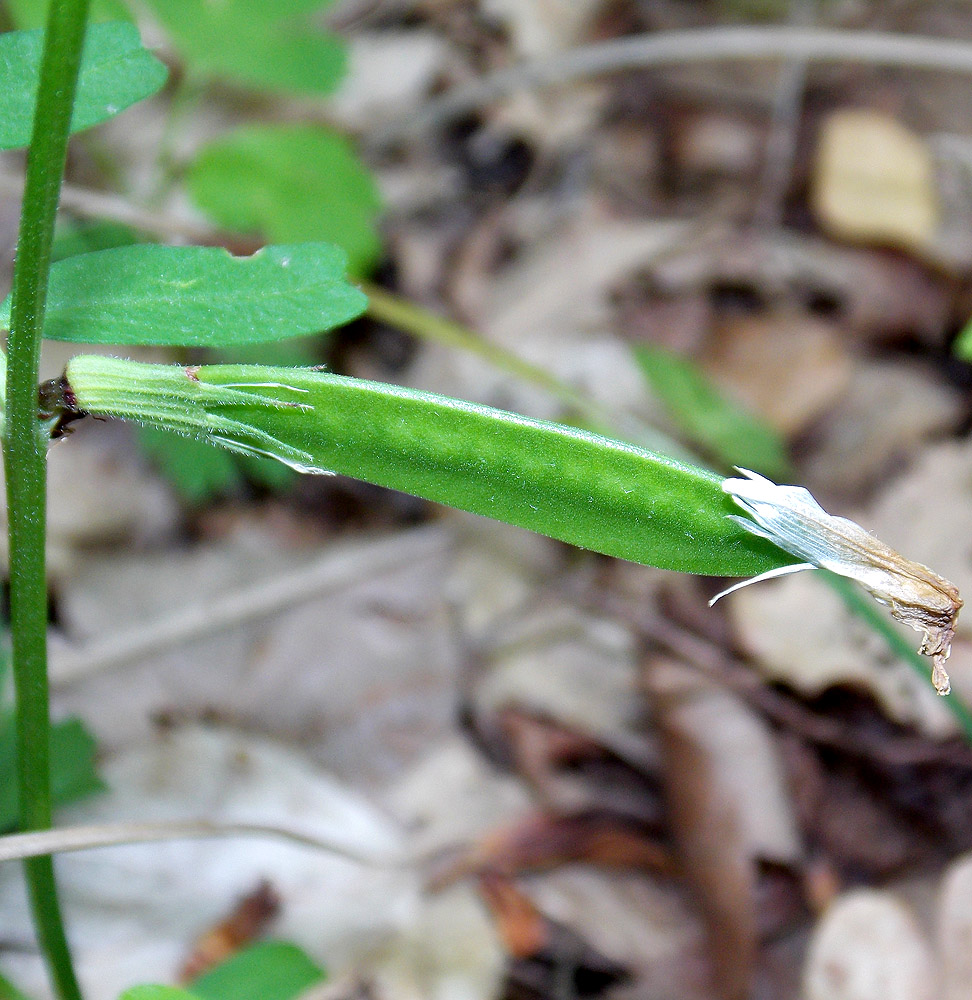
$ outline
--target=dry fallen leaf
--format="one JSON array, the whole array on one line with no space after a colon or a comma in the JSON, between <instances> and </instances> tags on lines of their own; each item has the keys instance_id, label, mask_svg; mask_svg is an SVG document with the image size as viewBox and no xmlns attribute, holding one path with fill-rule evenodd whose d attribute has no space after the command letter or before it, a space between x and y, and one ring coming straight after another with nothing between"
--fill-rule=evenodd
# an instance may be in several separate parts
<instances>
[{"instance_id":1,"label":"dry fallen leaf","mask_svg":"<svg viewBox=\"0 0 972 1000\"><path fill-rule=\"evenodd\" d=\"M939 373L929 366L920 366L910 357L906 362L870 359L855 359L847 391L814 430L814 450L802 467L807 480L825 495L854 499L871 490L892 471L905 466L928 446L928 442L954 430L962 417L963 404L958 390L943 381Z\"/></svg>"},{"instance_id":2,"label":"dry fallen leaf","mask_svg":"<svg viewBox=\"0 0 972 1000\"><path fill-rule=\"evenodd\" d=\"M830 410L845 392L850 374L851 362L839 328L834 324L790 307L760 314L731 318L719 324L701 359L706 371L720 387L787 435L798 434Z\"/></svg>"},{"instance_id":3,"label":"dry fallen leaf","mask_svg":"<svg viewBox=\"0 0 972 1000\"><path fill-rule=\"evenodd\" d=\"M765 676L774 683L784 683L807 697L813 698L833 687L847 687L871 693L888 717L902 724L914 725L926 734L942 738L956 733L954 718L928 682L890 652L885 641L848 609L839 596L812 574L791 576L739 592L726 607L740 644ZM968 688L962 682L972 666L965 643L956 642L949 666L959 694ZM914 633L902 631L910 640Z\"/></svg>"},{"instance_id":4,"label":"dry fallen leaf","mask_svg":"<svg viewBox=\"0 0 972 1000\"><path fill-rule=\"evenodd\" d=\"M425 753L429 743L454 731L457 662L444 627L443 592L450 529L444 525L397 565L268 616L260 617L139 659L129 667L89 677L54 694L58 712L79 714L90 724L104 748L115 749L147 737L159 716L193 719L214 714L287 739L299 736L306 751L357 786L382 784ZM144 625L223 598L261 581L271 586L327 552L312 544L287 544L277 524L240 525L224 538L189 550L89 557L83 570L61 590L61 623L74 639L109 637L121 629ZM409 544L408 532L389 536L390 553Z\"/></svg>"},{"instance_id":5,"label":"dry fallen leaf","mask_svg":"<svg viewBox=\"0 0 972 1000\"><path fill-rule=\"evenodd\" d=\"M173 841L70 854L57 860L64 905L73 912L72 939L85 995L93 1000L113 1000L134 982L169 982L185 960L187 945L219 921L262 877L270 880L283 903L272 934L296 942L337 975L365 960L379 944L392 949L401 932L418 919L423 907L419 873L404 867L371 867L267 838L237 837L204 841ZM132 819L147 822L200 817L219 822L262 822L314 832L375 860L394 858L405 849L404 832L380 810L288 747L228 730L188 728L111 756L102 767L109 790L61 813L64 825ZM17 866L1 866L0 871L0 924L7 939L30 941L30 919ZM28 948L4 958L4 970L30 995L48 997L43 963L35 950Z\"/></svg>"},{"instance_id":6,"label":"dry fallen leaf","mask_svg":"<svg viewBox=\"0 0 972 1000\"><path fill-rule=\"evenodd\" d=\"M841 110L831 114L823 125L814 172L812 196L815 209L824 226L840 239L887 244L913 250L927 250L933 243L939 219L939 202L936 188L934 161L924 142L894 118L869 110Z\"/></svg>"},{"instance_id":7,"label":"dry fallen leaf","mask_svg":"<svg viewBox=\"0 0 972 1000\"><path fill-rule=\"evenodd\" d=\"M873 890L856 890L837 900L827 912L816 928L809 948L804 975L803 1000L940 1000L937 966L930 948L910 910L890 893Z\"/></svg>"},{"instance_id":8,"label":"dry fallen leaf","mask_svg":"<svg viewBox=\"0 0 972 1000\"><path fill-rule=\"evenodd\" d=\"M944 982L944 989L941 1000L966 1000L972 993L972 855L967 854L953 861L942 877L938 905L937 940Z\"/></svg>"},{"instance_id":9,"label":"dry fallen leaf","mask_svg":"<svg viewBox=\"0 0 972 1000\"><path fill-rule=\"evenodd\" d=\"M640 874L603 871L582 865L571 865L527 880L530 897L545 916L567 927L609 959L632 972L632 987L612 996L713 1000L717 995L712 986L712 969L701 921L679 884L669 878L653 879Z\"/></svg>"},{"instance_id":10,"label":"dry fallen leaf","mask_svg":"<svg viewBox=\"0 0 972 1000\"><path fill-rule=\"evenodd\" d=\"M619 221L593 201L562 224L536 238L488 284L486 301L468 317L486 340L513 351L615 410L639 411L645 404L644 380L626 344L616 336L608 289L624 276L682 240L688 226L681 222ZM517 411L554 419L561 415L562 405L545 390L496 370L479 358L437 345L426 345L409 371L409 383L451 395L492 403Z\"/></svg>"},{"instance_id":11,"label":"dry fallen leaf","mask_svg":"<svg viewBox=\"0 0 972 1000\"><path fill-rule=\"evenodd\" d=\"M429 30L413 29L404 31L356 32L348 38L348 71L342 86L330 101L329 112L349 131L372 129L405 113L425 98L447 61L449 48L442 36Z\"/></svg>"},{"instance_id":12,"label":"dry fallen leaf","mask_svg":"<svg viewBox=\"0 0 972 1000\"><path fill-rule=\"evenodd\" d=\"M484 14L504 25L508 30L513 49L522 58L543 56L573 46L579 42L584 31L601 5L601 0L484 0L481 5Z\"/></svg>"}]
</instances>

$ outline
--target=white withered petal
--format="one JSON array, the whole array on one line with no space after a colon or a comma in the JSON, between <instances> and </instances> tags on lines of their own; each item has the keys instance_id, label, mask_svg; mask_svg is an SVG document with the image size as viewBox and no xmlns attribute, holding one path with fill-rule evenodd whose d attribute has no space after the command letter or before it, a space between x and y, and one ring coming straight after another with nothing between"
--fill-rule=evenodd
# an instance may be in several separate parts
<instances>
[{"instance_id":1,"label":"white withered petal","mask_svg":"<svg viewBox=\"0 0 972 1000\"><path fill-rule=\"evenodd\" d=\"M932 681L939 694L949 694L950 684L945 664L954 634L956 617L963 603L956 587L923 565L906 559L849 519L828 514L804 487L780 486L746 469L737 469L748 479L729 478L721 486L751 518L728 515L749 531L767 539L804 562L764 573L729 588L714 597L710 604L740 588L759 581L808 569L823 568L858 582L879 602L889 606L893 617L924 634L919 652L933 657Z\"/></svg>"}]
</instances>

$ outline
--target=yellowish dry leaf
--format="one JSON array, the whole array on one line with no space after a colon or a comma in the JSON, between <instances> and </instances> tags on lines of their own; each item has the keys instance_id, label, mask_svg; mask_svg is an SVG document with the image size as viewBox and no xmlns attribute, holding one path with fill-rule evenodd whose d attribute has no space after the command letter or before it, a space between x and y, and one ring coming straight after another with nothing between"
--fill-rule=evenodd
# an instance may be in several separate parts
<instances>
[{"instance_id":1,"label":"yellowish dry leaf","mask_svg":"<svg viewBox=\"0 0 972 1000\"><path fill-rule=\"evenodd\" d=\"M932 249L939 224L940 212L933 159L925 143L892 117L868 110L844 110L832 114L823 124L813 173L812 194L815 210L822 224L836 237L850 241L887 244L921 252Z\"/></svg>"}]
</instances>

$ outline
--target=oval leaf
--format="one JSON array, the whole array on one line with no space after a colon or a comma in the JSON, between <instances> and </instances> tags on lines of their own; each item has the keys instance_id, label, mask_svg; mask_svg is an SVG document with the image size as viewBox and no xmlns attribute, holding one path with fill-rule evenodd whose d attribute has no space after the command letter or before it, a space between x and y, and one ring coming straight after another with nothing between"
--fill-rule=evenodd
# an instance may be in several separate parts
<instances>
[{"instance_id":1,"label":"oval leaf","mask_svg":"<svg viewBox=\"0 0 972 1000\"><path fill-rule=\"evenodd\" d=\"M279 941L260 941L245 948L191 982L192 992L203 1000L290 1000L301 995L325 978L325 971L296 945Z\"/></svg>"},{"instance_id":2,"label":"oval leaf","mask_svg":"<svg viewBox=\"0 0 972 1000\"><path fill-rule=\"evenodd\" d=\"M236 257L219 247L140 245L113 248L75 256L55 263L51 270L44 330L44 338L85 343L223 347L273 341L331 329L360 315L368 304L365 295L346 281L344 253L329 244L311 243L288 246L268 246L249 257ZM0 307L0 325L10 325L10 297Z\"/></svg>"},{"instance_id":3,"label":"oval leaf","mask_svg":"<svg viewBox=\"0 0 972 1000\"><path fill-rule=\"evenodd\" d=\"M321 0L287 0L277 3L255 0L149 0L149 6L165 28L192 73L214 76L258 89L294 93L323 94L334 90L344 74L346 66L345 44L338 36L321 30L306 16L325 5Z\"/></svg>"},{"instance_id":4,"label":"oval leaf","mask_svg":"<svg viewBox=\"0 0 972 1000\"><path fill-rule=\"evenodd\" d=\"M110 119L133 104L155 93L165 82L168 70L141 43L137 29L130 23L91 24L86 36L71 127L71 133L77 132ZM0 149L26 147L30 143L44 36L43 30L9 32L0 36Z\"/></svg>"},{"instance_id":5,"label":"oval leaf","mask_svg":"<svg viewBox=\"0 0 972 1000\"><path fill-rule=\"evenodd\" d=\"M70 362L65 374L81 409L93 414L124 417L218 443L239 452L271 455L304 472L334 471L533 530L574 545L637 562L685 572L744 576L790 564L794 559L726 517L735 510L719 476L631 445L572 428L415 390L301 369L229 365L184 368L81 355Z\"/></svg>"},{"instance_id":6,"label":"oval leaf","mask_svg":"<svg viewBox=\"0 0 972 1000\"><path fill-rule=\"evenodd\" d=\"M318 126L258 126L241 128L205 147L189 171L186 179L191 196L201 210L220 226L240 232L258 232L272 242L287 243L308 240L327 240L340 246L348 255L351 274L362 274L377 258L380 246L375 225L381 202L373 179L344 139Z\"/></svg>"}]
</instances>

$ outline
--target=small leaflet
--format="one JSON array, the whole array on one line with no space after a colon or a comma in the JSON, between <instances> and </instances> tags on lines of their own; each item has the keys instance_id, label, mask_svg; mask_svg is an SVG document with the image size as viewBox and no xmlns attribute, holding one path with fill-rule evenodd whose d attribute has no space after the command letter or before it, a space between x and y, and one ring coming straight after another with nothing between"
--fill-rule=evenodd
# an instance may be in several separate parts
<instances>
[{"instance_id":1,"label":"small leaflet","mask_svg":"<svg viewBox=\"0 0 972 1000\"><path fill-rule=\"evenodd\" d=\"M822 568L856 581L880 603L888 606L893 617L924 634L918 652L932 657L932 682L940 696L950 693L949 677L945 667L955 630L955 621L963 603L956 587L925 566L905 558L850 519L827 514L806 488L776 484L750 471L737 468L746 478L727 478L721 486L750 517L729 516L749 531L767 539L804 562L764 573L726 589L711 600L710 605L731 592L759 581L809 569Z\"/></svg>"}]
</instances>

